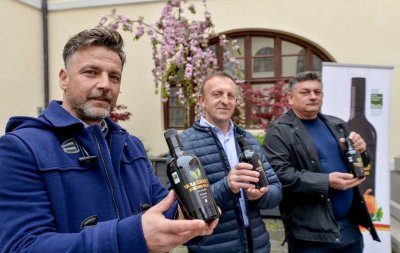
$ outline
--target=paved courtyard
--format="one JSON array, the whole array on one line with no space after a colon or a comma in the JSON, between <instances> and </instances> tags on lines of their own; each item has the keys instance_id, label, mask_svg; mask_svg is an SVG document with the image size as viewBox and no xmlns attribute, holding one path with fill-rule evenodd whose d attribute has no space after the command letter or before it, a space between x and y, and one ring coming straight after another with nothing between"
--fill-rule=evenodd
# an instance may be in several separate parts
<instances>
[{"instance_id":1,"label":"paved courtyard","mask_svg":"<svg viewBox=\"0 0 400 253\"><path fill-rule=\"evenodd\" d=\"M283 225L280 219L264 219L264 222L270 234L271 246L271 253L284 253L288 252L287 249L287 245L281 246L282 243L284 239L284 230ZM187 247L181 246L170 251L170 253L186 253L188 252L186 248Z\"/></svg>"}]
</instances>

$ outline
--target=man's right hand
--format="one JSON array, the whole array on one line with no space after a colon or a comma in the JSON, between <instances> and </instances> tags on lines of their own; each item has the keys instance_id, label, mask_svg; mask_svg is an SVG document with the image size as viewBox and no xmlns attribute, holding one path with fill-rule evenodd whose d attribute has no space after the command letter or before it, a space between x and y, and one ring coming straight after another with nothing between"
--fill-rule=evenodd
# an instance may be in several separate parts
<instances>
[{"instance_id":1,"label":"man's right hand","mask_svg":"<svg viewBox=\"0 0 400 253\"><path fill-rule=\"evenodd\" d=\"M240 190L240 188L248 189L251 188L255 188L255 185L250 182L254 182L254 183L259 181L259 172L252 170L253 165L246 163L238 163L231 169L228 175L228 183L230 190L234 193L238 193Z\"/></svg>"},{"instance_id":2,"label":"man's right hand","mask_svg":"<svg viewBox=\"0 0 400 253\"><path fill-rule=\"evenodd\" d=\"M208 224L202 220L169 220L162 214L171 207L175 199L173 190L172 189L165 198L156 205L147 210L142 216L142 224L143 232L149 252L153 253L160 252L167 252L176 246L180 245L197 236L211 235L218 222L218 219Z\"/></svg>"},{"instance_id":3,"label":"man's right hand","mask_svg":"<svg viewBox=\"0 0 400 253\"><path fill-rule=\"evenodd\" d=\"M354 178L353 174L348 173L334 172L329 174L329 186L332 188L340 190L348 190L346 189L352 188L359 185L364 182L366 178Z\"/></svg>"}]
</instances>

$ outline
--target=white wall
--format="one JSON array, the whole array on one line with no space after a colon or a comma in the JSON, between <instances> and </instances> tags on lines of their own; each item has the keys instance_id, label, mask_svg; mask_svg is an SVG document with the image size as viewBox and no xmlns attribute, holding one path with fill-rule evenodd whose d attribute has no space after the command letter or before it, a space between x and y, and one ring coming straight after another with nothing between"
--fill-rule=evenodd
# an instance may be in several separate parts
<instances>
[{"instance_id":1,"label":"white wall","mask_svg":"<svg viewBox=\"0 0 400 253\"><path fill-rule=\"evenodd\" d=\"M20 115L37 116L37 107L44 105L43 62L43 55L42 32L41 13L36 9L12 0L4 0L0 2L0 15L1 19L0 32L0 114L0 134L2 135L9 117L16 115Z\"/></svg>"},{"instance_id":2,"label":"white wall","mask_svg":"<svg viewBox=\"0 0 400 253\"><path fill-rule=\"evenodd\" d=\"M399 28L400 16L397 12L400 8L400 2L393 0L369 1L356 0L350 1L341 0L331 1L310 0L306 1L296 0L209 0L207 1L217 32L245 29L270 29L297 35L313 42L326 51L340 63L394 66L392 94L392 110L390 140L390 158L400 154L400 132L395 130L400 124L400 118L394 115L400 108L399 96L400 90L397 84L400 80L399 52L400 38ZM3 19L10 26L1 26L1 35L7 39L0 40L0 54L7 56L0 59L0 68L4 74L0 76L2 105L0 109L0 126L3 127L8 117L15 114L36 115L36 106L42 103L42 69L41 27L40 12L21 3L7 0L0 2L0 12ZM152 64L150 43L146 38L133 43L131 34L123 33L126 40L127 63L124 71L122 91L119 102L128 106L133 115L131 121L121 123L129 131L143 139L146 147L151 148L151 154L160 154L167 150L163 136L163 125L162 110L159 96L154 94L153 78L151 74ZM83 29L96 25L102 15L109 13L113 6L103 6L79 9L66 9L50 11L49 18L50 68L51 98L61 99L61 93L58 87L58 71L62 64L62 48L69 37ZM131 17L144 16L146 21L153 23L159 16L163 5L162 1L150 1L116 6L118 11ZM22 19L28 26L17 25ZM11 38L5 37L6 32L13 34ZM16 13L22 18L18 21Z\"/></svg>"}]
</instances>

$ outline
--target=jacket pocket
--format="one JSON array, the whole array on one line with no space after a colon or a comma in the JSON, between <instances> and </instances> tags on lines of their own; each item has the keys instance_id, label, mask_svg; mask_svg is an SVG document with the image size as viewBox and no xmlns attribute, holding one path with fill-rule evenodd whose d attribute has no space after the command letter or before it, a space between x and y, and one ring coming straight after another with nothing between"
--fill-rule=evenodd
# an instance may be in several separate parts
<instances>
[{"instance_id":1,"label":"jacket pocket","mask_svg":"<svg viewBox=\"0 0 400 253\"><path fill-rule=\"evenodd\" d=\"M125 147L121 155L121 173L137 173L137 175L141 175L140 174L144 175L148 174L147 170L152 168L150 163L145 152L137 146L133 142L129 143L128 141L128 143ZM130 175L133 176L135 175Z\"/></svg>"},{"instance_id":2,"label":"jacket pocket","mask_svg":"<svg viewBox=\"0 0 400 253\"><path fill-rule=\"evenodd\" d=\"M132 154L132 152L128 152L123 152L121 159L122 163L129 164L135 162L137 160L141 160L146 161L147 159L147 157L143 155L137 154Z\"/></svg>"},{"instance_id":3,"label":"jacket pocket","mask_svg":"<svg viewBox=\"0 0 400 253\"><path fill-rule=\"evenodd\" d=\"M40 171L45 172L59 171L59 172L75 170L79 171L88 170L95 168L96 164L97 156L90 156L88 160L79 161L83 158L88 158L79 154L63 154L61 155L51 156L47 159L45 158L40 160L39 169Z\"/></svg>"},{"instance_id":4,"label":"jacket pocket","mask_svg":"<svg viewBox=\"0 0 400 253\"><path fill-rule=\"evenodd\" d=\"M321 200L309 199L307 202L297 203L292 217L293 221L293 224L297 224L298 228L302 230L311 231L317 231L321 233L328 233L337 232L338 230L326 204L321 202Z\"/></svg>"},{"instance_id":5,"label":"jacket pocket","mask_svg":"<svg viewBox=\"0 0 400 253\"><path fill-rule=\"evenodd\" d=\"M142 159L147 160L147 156L144 150L144 149L139 148L136 143L132 141L130 142L128 141L125 145L124 149L122 153L121 159L123 163L131 163L135 161L135 160Z\"/></svg>"}]
</instances>

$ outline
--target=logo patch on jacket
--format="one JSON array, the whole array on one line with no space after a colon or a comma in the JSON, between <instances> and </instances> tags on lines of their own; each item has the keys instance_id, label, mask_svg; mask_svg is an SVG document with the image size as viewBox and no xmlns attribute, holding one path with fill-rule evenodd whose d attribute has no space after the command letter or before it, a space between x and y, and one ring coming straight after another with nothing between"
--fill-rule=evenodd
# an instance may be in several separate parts
<instances>
[{"instance_id":1,"label":"logo patch on jacket","mask_svg":"<svg viewBox=\"0 0 400 253\"><path fill-rule=\"evenodd\" d=\"M80 148L76 141L73 139L69 139L65 141L61 144L61 146L65 153L71 154L78 153L80 152Z\"/></svg>"}]
</instances>

